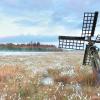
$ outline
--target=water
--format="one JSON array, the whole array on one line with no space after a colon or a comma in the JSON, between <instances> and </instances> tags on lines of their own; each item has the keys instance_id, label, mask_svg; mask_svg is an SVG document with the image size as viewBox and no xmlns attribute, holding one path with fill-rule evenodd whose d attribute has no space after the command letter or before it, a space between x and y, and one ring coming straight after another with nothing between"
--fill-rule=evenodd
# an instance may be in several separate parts
<instances>
[{"instance_id":1,"label":"water","mask_svg":"<svg viewBox=\"0 0 100 100\"><path fill-rule=\"evenodd\" d=\"M50 53L54 53L52 52L15 52L11 51L13 52L9 51L11 52L7 51L8 52L2 51L4 52L0 52L0 56L9 56L13 55L11 56L16 55L14 56L18 55L16 56L27 55L44 55Z\"/></svg>"}]
</instances>

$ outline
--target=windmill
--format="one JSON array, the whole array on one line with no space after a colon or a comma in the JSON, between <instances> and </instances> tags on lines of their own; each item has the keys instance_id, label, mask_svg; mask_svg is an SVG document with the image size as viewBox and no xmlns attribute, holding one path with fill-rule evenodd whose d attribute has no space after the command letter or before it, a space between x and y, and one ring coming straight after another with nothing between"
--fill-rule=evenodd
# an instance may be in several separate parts
<instances>
[{"instance_id":1,"label":"windmill","mask_svg":"<svg viewBox=\"0 0 100 100\"><path fill-rule=\"evenodd\" d=\"M99 50L95 45L95 43L100 43L100 35L97 35L96 39L93 39L96 25L98 16L98 12L85 12L84 14L83 21L82 32L81 36L77 37L75 36L59 36L59 48L70 49L80 50L84 50L84 46L85 47L85 51L83 61L83 65L89 65L93 66L93 70L94 68L97 73L97 75L100 74L100 60L98 52ZM86 47L85 45L86 43Z\"/></svg>"}]
</instances>

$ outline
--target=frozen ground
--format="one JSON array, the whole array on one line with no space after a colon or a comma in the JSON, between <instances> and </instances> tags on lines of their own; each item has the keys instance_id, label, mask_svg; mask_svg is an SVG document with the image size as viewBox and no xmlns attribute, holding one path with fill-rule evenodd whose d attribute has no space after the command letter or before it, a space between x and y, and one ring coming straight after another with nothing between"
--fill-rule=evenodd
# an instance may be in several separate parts
<instances>
[{"instance_id":1,"label":"frozen ground","mask_svg":"<svg viewBox=\"0 0 100 100\"><path fill-rule=\"evenodd\" d=\"M65 67L63 68L67 68L68 72L69 70L71 71L67 73L70 73L72 71L73 74L73 70L70 68L76 66L80 66L82 64L83 52L79 52L78 50L78 52L74 51L68 51L66 52L0 52L0 65L9 64L16 65L14 64L19 65L20 65L24 66L29 69L32 69L35 74L38 71L46 71L46 69L50 68L54 68L54 69L58 68L59 69Z\"/></svg>"},{"instance_id":2,"label":"frozen ground","mask_svg":"<svg viewBox=\"0 0 100 100\"><path fill-rule=\"evenodd\" d=\"M7 100L5 99L1 99L3 97L4 93L6 93L6 97L5 95L4 98L8 97L14 98L12 97L18 98L20 97L21 99L20 100L30 100L30 99L31 98L35 98L39 97L40 99L37 100L93 100L95 100L96 99L91 99L93 94L93 96L98 96L100 89L100 88L96 88L91 86L88 86L88 84L90 85L89 81L92 81L91 76L88 76L88 72L91 73L91 69L93 68L86 66L86 67L82 65L82 63L84 52L82 51L67 51L65 52L0 52L0 61L1 73L0 71L1 78L4 77L0 84L0 86L1 88L3 84L4 86L4 88L0 90L1 91L0 94L0 100ZM25 72L19 70L13 69L11 68L15 66L17 66L23 69L25 69ZM8 75L12 76L17 74L17 79L14 76L14 80L12 77L8 77ZM83 82L80 80L83 80L87 85L83 85L79 82ZM12 85L15 84L19 85L18 86L16 89L16 85L13 86L14 88L12 89ZM27 95L27 91L31 93ZM9 95L9 90L12 93L10 94ZM13 71L13 70L16 72L15 74ZM22 77L20 77L18 76L22 75ZM41 99L41 97L42 95L43 99ZM6 65L7 66L9 67L7 69ZM5 89L5 88L7 88L6 92ZM38 99L31 99L34 100L36 100ZM1 68L5 67L4 69ZM51 83L51 86L47 86L50 85ZM99 99L96 100L99 100L100 100L100 97ZM19 99L14 99L16 100L18 100ZM20 75L18 75L19 72ZM4 80L5 78L6 80L6 81ZM95 90L95 91L92 90L96 89ZM14 90L15 94L13 92ZM27 99L25 98L29 98L29 99ZM12 100L14 100L13 99L9 99ZM40 91L45 91L43 92ZM34 96L33 94L34 91ZM23 99L22 98L26 97ZM28 71L28 75L27 73ZM10 78L10 82L9 80ZM21 85L21 89L20 87Z\"/></svg>"}]
</instances>

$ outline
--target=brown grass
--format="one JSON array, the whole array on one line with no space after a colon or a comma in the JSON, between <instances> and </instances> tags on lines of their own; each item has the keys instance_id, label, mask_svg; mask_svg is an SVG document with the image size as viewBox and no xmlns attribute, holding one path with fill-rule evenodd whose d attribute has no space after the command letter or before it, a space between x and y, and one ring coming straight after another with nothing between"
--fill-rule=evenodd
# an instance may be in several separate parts
<instances>
[{"instance_id":1,"label":"brown grass","mask_svg":"<svg viewBox=\"0 0 100 100\"><path fill-rule=\"evenodd\" d=\"M0 70L0 95L7 94L5 97L6 100L13 100L11 99L19 100L17 99L21 98L21 100L31 100L29 99L36 100L42 100L48 98L46 99L55 100L53 99L60 100L66 100L69 98L67 97L71 95L75 92L72 87L66 87L66 84L69 84L70 86L70 82L73 81L74 83L77 82L81 83L83 87L84 97L86 94L88 97L96 94L93 91L94 88L91 87L94 85L94 80L91 76L91 74L84 74L81 72L80 72L77 74L79 75L74 78L72 78L68 76L60 76L60 70L52 69L48 69L48 71L49 75L53 77L55 82L55 84L51 86L44 86L40 84L39 83L40 78L41 80L42 75L37 73L36 75L32 74L32 72L24 69L23 70L21 66L4 65L6 66L1 67ZM90 86L90 88L86 88L86 87ZM59 83L64 83L60 85L59 84ZM78 100L77 98L76 100Z\"/></svg>"},{"instance_id":2,"label":"brown grass","mask_svg":"<svg viewBox=\"0 0 100 100\"><path fill-rule=\"evenodd\" d=\"M24 70L22 70L21 66L14 65L16 66L8 65L3 65L5 66L1 66L0 69L0 81L5 81L6 79L13 78L17 75L22 74L23 74Z\"/></svg>"},{"instance_id":3,"label":"brown grass","mask_svg":"<svg viewBox=\"0 0 100 100\"><path fill-rule=\"evenodd\" d=\"M26 69L24 66L24 65L17 64L13 65L11 64L7 64L0 67L0 99L5 93L5 100L19 100L17 99L24 100L71 100L69 99L73 96L72 100L80 100L79 98L79 96L81 96L82 100L84 100L85 97L87 97L87 100L89 100L90 96L92 99L92 100L96 100L95 98L99 98L99 96L97 96L98 91L97 90L95 82L95 78L93 74L87 71L90 70L88 67L84 67L84 69L81 69L78 63L77 65L74 69L77 74L73 77L66 75L61 75L61 72L63 68L61 70L57 69L57 67L54 69L53 70L54 67L47 70L49 76L53 77L54 81L54 84L52 85L44 85L40 84L40 81L43 77L43 73L40 73L38 72L34 74L31 70L27 68L27 71ZM34 60L34 63L32 63L32 66L40 66L41 64L42 68L44 66L50 65L48 64L52 62L51 58L48 58L48 55L47 58L44 57L43 62L42 61L40 57L39 62L37 59L37 63L39 63L35 65L35 60L37 58L31 59ZM81 85L82 91L83 94L81 95L77 96L76 94L76 90L74 89L73 89L72 85L78 84L77 83ZM67 67L66 64L67 57L65 60L65 54L63 54L63 56L64 60L58 65L56 66L63 66ZM56 60L59 61L61 61L59 56L57 56ZM72 61L74 59L72 58L71 60L73 65L75 64L72 62L77 62L76 61ZM53 60L55 59L55 55L53 55ZM67 64L71 63L69 58L69 63ZM46 59L48 63L45 62ZM69 57L71 56L69 55L68 55ZM61 54L60 56L62 56ZM98 100L100 99L96 99ZM16 62L16 59L15 60Z\"/></svg>"}]
</instances>

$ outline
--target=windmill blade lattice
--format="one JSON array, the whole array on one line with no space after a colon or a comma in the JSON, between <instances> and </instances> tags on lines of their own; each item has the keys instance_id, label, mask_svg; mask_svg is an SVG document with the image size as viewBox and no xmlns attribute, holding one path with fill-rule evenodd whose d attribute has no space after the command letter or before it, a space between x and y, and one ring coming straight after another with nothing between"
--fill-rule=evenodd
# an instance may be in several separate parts
<instances>
[{"instance_id":1,"label":"windmill blade lattice","mask_svg":"<svg viewBox=\"0 0 100 100\"><path fill-rule=\"evenodd\" d=\"M82 35L80 36L85 37L90 37L94 36L95 29L97 21L98 16L98 12L93 13L89 12L85 12L84 15L83 22L82 31Z\"/></svg>"},{"instance_id":2,"label":"windmill blade lattice","mask_svg":"<svg viewBox=\"0 0 100 100\"><path fill-rule=\"evenodd\" d=\"M63 36L59 36L59 48L70 49L83 50L84 48L84 42L85 38L83 37L77 37Z\"/></svg>"},{"instance_id":3,"label":"windmill blade lattice","mask_svg":"<svg viewBox=\"0 0 100 100\"><path fill-rule=\"evenodd\" d=\"M98 34L96 38L96 42L95 40L96 43L100 43L100 34Z\"/></svg>"},{"instance_id":4,"label":"windmill blade lattice","mask_svg":"<svg viewBox=\"0 0 100 100\"><path fill-rule=\"evenodd\" d=\"M82 29L82 33L80 37L76 37L72 36L74 37L70 36L59 36L59 48L69 49L82 50L84 49L84 42L87 41L89 42L90 41L92 36L94 36L94 33L96 25L98 14L98 12L92 13L86 12L85 14L84 12L83 24ZM86 40L87 36L89 40Z\"/></svg>"}]
</instances>

